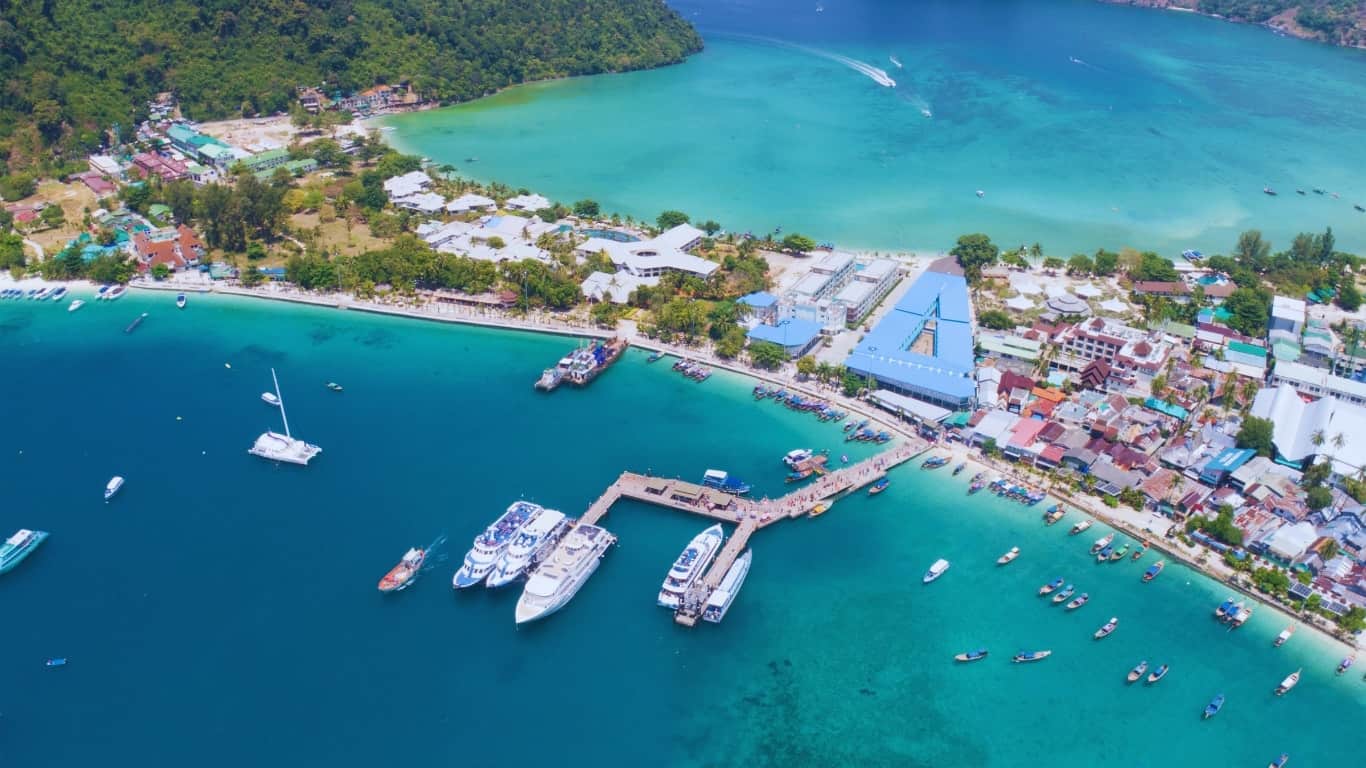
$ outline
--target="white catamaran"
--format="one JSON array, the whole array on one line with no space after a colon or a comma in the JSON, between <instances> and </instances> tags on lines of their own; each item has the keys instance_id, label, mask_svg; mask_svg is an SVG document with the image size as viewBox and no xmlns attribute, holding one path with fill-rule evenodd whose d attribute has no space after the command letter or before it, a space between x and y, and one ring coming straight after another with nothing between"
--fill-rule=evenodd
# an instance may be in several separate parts
<instances>
[{"instance_id":1,"label":"white catamaran","mask_svg":"<svg viewBox=\"0 0 1366 768\"><path fill-rule=\"evenodd\" d=\"M269 430L259 436L252 447L248 449L248 453L270 460L301 465L305 465L321 451L320 447L292 437L290 430L276 373L272 367L272 377L275 387L275 397L279 407L285 431L283 434Z\"/></svg>"}]
</instances>

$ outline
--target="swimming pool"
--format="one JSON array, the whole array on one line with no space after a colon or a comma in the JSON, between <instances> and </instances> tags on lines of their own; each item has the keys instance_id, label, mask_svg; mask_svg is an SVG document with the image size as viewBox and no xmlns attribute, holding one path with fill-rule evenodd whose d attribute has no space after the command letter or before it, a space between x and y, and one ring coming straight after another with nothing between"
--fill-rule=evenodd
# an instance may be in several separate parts
<instances>
[{"instance_id":1,"label":"swimming pool","mask_svg":"<svg viewBox=\"0 0 1366 768\"><path fill-rule=\"evenodd\" d=\"M593 237L611 240L618 242L639 242L640 238L634 236L627 233L614 230L596 229L584 229L579 232L589 237Z\"/></svg>"}]
</instances>

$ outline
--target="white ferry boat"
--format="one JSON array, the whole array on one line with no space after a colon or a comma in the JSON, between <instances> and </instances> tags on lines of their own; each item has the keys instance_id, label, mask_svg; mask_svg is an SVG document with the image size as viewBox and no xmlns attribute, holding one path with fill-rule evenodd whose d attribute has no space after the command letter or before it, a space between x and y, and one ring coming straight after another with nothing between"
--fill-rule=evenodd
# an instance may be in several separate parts
<instances>
[{"instance_id":1,"label":"white ferry boat","mask_svg":"<svg viewBox=\"0 0 1366 768\"><path fill-rule=\"evenodd\" d=\"M744 582L752 561L752 550L746 550L731 566L718 586L709 597L702 616L705 621L719 623L725 616Z\"/></svg>"},{"instance_id":2,"label":"white ferry boat","mask_svg":"<svg viewBox=\"0 0 1366 768\"><path fill-rule=\"evenodd\" d=\"M532 573L516 606L515 619L520 624L546 617L563 607L577 592L592 574L609 547L616 541L616 537L603 528L594 525L580 524L570 531L544 562Z\"/></svg>"},{"instance_id":3,"label":"white ferry boat","mask_svg":"<svg viewBox=\"0 0 1366 768\"><path fill-rule=\"evenodd\" d=\"M492 588L502 586L518 578L550 552L571 523L561 511L543 509L518 532L486 579L486 586Z\"/></svg>"},{"instance_id":4,"label":"white ferry boat","mask_svg":"<svg viewBox=\"0 0 1366 768\"><path fill-rule=\"evenodd\" d=\"M278 402L285 433L282 434L269 430L258 437L252 447L248 449L248 453L273 461L304 465L322 451L320 447L292 437L290 431L277 377L272 367L272 376L275 386L275 397Z\"/></svg>"},{"instance_id":5,"label":"white ferry boat","mask_svg":"<svg viewBox=\"0 0 1366 768\"><path fill-rule=\"evenodd\" d=\"M680 554L666 576L658 597L658 604L669 609L679 609L688 590L706 569L720 549L724 538L724 530L718 522L697 535Z\"/></svg>"},{"instance_id":6,"label":"white ferry boat","mask_svg":"<svg viewBox=\"0 0 1366 768\"><path fill-rule=\"evenodd\" d=\"M811 449L794 449L786 454L783 459L784 463L790 468L795 469L802 463L812 458L814 454Z\"/></svg>"},{"instance_id":7,"label":"white ferry boat","mask_svg":"<svg viewBox=\"0 0 1366 768\"><path fill-rule=\"evenodd\" d=\"M50 297L54 302L60 302L68 293L66 286L58 286L53 291Z\"/></svg>"},{"instance_id":8,"label":"white ferry boat","mask_svg":"<svg viewBox=\"0 0 1366 768\"><path fill-rule=\"evenodd\" d=\"M125 481L123 477L119 476L113 476L108 482L104 494L104 498L107 502L121 489Z\"/></svg>"},{"instance_id":9,"label":"white ferry boat","mask_svg":"<svg viewBox=\"0 0 1366 768\"><path fill-rule=\"evenodd\" d=\"M462 567L454 574L452 582L454 588L459 589L481 583L490 575L518 532L542 510L541 506L523 501L516 501L510 507L474 540L472 547L466 555Z\"/></svg>"},{"instance_id":10,"label":"white ferry boat","mask_svg":"<svg viewBox=\"0 0 1366 768\"><path fill-rule=\"evenodd\" d=\"M73 312L81 308L86 303L80 299L74 299L68 307L68 312Z\"/></svg>"},{"instance_id":11,"label":"white ferry boat","mask_svg":"<svg viewBox=\"0 0 1366 768\"><path fill-rule=\"evenodd\" d=\"M928 584L938 579L945 572L950 568L950 561L941 558L935 561L923 576L923 583Z\"/></svg>"}]
</instances>

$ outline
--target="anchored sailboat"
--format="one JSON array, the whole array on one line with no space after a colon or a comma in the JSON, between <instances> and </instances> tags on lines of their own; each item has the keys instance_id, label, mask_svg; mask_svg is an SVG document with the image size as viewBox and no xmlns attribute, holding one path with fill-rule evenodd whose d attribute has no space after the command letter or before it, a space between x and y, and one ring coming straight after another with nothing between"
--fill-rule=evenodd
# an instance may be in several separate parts
<instances>
[{"instance_id":1,"label":"anchored sailboat","mask_svg":"<svg viewBox=\"0 0 1366 768\"><path fill-rule=\"evenodd\" d=\"M275 387L275 397L281 414L285 432L282 434L269 430L258 437L252 447L248 449L249 453L269 460L302 465L307 465L311 459L321 452L320 447L292 437L290 430L277 376L272 367L272 377Z\"/></svg>"}]
</instances>

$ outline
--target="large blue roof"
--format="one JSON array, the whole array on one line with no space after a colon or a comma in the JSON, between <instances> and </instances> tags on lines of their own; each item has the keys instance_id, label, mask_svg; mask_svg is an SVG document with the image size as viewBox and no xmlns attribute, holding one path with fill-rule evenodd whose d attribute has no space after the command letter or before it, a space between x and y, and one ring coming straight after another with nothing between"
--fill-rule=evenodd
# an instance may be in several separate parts
<instances>
[{"instance_id":1,"label":"large blue roof","mask_svg":"<svg viewBox=\"0 0 1366 768\"><path fill-rule=\"evenodd\" d=\"M820 333L822 326L815 322L794 318L781 320L777 325L759 325L749 331L748 336L751 340L772 342L784 347L802 347L808 344Z\"/></svg>"},{"instance_id":2,"label":"large blue roof","mask_svg":"<svg viewBox=\"0 0 1366 768\"><path fill-rule=\"evenodd\" d=\"M778 302L777 297L766 292L760 291L741 297L738 302L760 309L771 307Z\"/></svg>"},{"instance_id":3,"label":"large blue roof","mask_svg":"<svg viewBox=\"0 0 1366 768\"><path fill-rule=\"evenodd\" d=\"M851 369L906 389L946 395L956 399L969 398L975 393L973 342L967 285L963 277L936 272L926 272L916 281L888 315L878 323L849 356L845 364ZM911 347L930 321L934 321L934 337L931 355L911 351Z\"/></svg>"}]
</instances>

